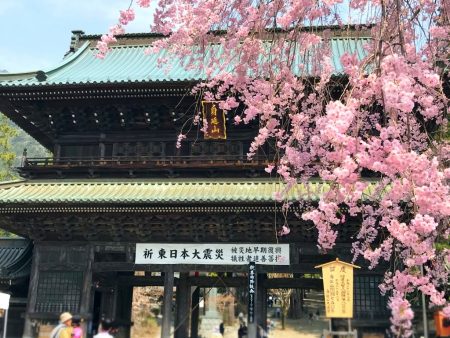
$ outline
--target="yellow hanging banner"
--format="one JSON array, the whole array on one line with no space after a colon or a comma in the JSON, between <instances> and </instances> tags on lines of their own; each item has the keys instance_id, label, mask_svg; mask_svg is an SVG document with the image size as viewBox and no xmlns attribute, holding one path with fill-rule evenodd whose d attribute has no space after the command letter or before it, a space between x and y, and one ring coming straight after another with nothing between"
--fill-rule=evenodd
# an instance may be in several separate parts
<instances>
[{"instance_id":1,"label":"yellow hanging banner","mask_svg":"<svg viewBox=\"0 0 450 338\"><path fill-rule=\"evenodd\" d=\"M322 272L324 287L326 317L331 318L353 318L353 269L360 267L349 263L343 262L338 259L334 261L317 266L315 268L322 268Z\"/></svg>"}]
</instances>

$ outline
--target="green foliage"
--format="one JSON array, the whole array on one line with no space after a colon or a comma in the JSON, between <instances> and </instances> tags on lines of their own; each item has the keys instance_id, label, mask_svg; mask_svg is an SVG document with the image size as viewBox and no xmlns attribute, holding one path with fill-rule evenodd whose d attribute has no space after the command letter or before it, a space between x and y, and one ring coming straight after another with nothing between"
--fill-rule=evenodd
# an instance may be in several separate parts
<instances>
[{"instance_id":1,"label":"green foliage","mask_svg":"<svg viewBox=\"0 0 450 338\"><path fill-rule=\"evenodd\" d=\"M18 177L13 168L20 165L20 162L24 149L27 149L28 157L47 157L51 156L51 153L30 136L20 129L5 116L0 113L0 181L4 181L8 180L17 179Z\"/></svg>"},{"instance_id":2,"label":"green foliage","mask_svg":"<svg viewBox=\"0 0 450 338\"><path fill-rule=\"evenodd\" d=\"M445 249L450 250L450 240L445 240L447 241L443 241L441 242L435 243L435 246L436 250L441 251Z\"/></svg>"},{"instance_id":3,"label":"green foliage","mask_svg":"<svg viewBox=\"0 0 450 338\"><path fill-rule=\"evenodd\" d=\"M24 148L27 148L29 156L38 157L43 157L52 155L48 151L30 136L11 122L7 117L0 113L0 182L15 179L19 178L13 168L20 165L20 160L22 156ZM2 229L0 229L0 237L15 237L18 236Z\"/></svg>"},{"instance_id":4,"label":"green foliage","mask_svg":"<svg viewBox=\"0 0 450 338\"><path fill-rule=\"evenodd\" d=\"M146 326L152 328L157 328L158 326L157 321L155 317L148 316L146 320Z\"/></svg>"},{"instance_id":5,"label":"green foliage","mask_svg":"<svg viewBox=\"0 0 450 338\"><path fill-rule=\"evenodd\" d=\"M0 238L4 238L6 237L10 238L14 237L18 237L17 235L2 229L0 229Z\"/></svg>"},{"instance_id":6,"label":"green foliage","mask_svg":"<svg viewBox=\"0 0 450 338\"><path fill-rule=\"evenodd\" d=\"M9 121L4 115L0 114L0 181L15 179L15 175L12 170L12 166L13 166L16 155L12 150L11 141L12 138L17 135L17 129L12 126Z\"/></svg>"},{"instance_id":7,"label":"green foliage","mask_svg":"<svg viewBox=\"0 0 450 338\"><path fill-rule=\"evenodd\" d=\"M0 181L9 180L16 178L12 170L12 168L16 155L12 150L11 143L12 138L18 134L15 128L11 126L8 120L4 115L0 114ZM0 228L0 237L14 237L15 235Z\"/></svg>"},{"instance_id":8,"label":"green foliage","mask_svg":"<svg viewBox=\"0 0 450 338\"><path fill-rule=\"evenodd\" d=\"M51 157L52 155L48 150L41 145L33 138L24 131L11 122L10 121L10 125L16 130L16 135L12 138L11 143L11 148L16 156L16 158L14 162L14 166L19 166L22 156L24 149L27 149L27 157Z\"/></svg>"}]
</instances>

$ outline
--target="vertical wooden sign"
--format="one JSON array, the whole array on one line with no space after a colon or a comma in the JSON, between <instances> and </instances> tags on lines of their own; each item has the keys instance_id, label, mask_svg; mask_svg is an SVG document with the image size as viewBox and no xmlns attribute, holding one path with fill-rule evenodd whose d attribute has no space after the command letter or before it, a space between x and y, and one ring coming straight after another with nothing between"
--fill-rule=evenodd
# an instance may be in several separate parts
<instances>
[{"instance_id":1,"label":"vertical wooden sign","mask_svg":"<svg viewBox=\"0 0 450 338\"><path fill-rule=\"evenodd\" d=\"M329 262L315 267L318 268L322 268L322 272L324 287L325 306L326 312L326 317L331 318L353 318L353 268L360 268L355 265L340 261L337 257L336 261Z\"/></svg>"},{"instance_id":2,"label":"vertical wooden sign","mask_svg":"<svg viewBox=\"0 0 450 338\"><path fill-rule=\"evenodd\" d=\"M203 120L207 126L206 131L204 134L204 139L226 139L226 133L225 112L219 108L219 101L202 101L202 110Z\"/></svg>"},{"instance_id":3,"label":"vertical wooden sign","mask_svg":"<svg viewBox=\"0 0 450 338\"><path fill-rule=\"evenodd\" d=\"M248 284L248 323L251 324L255 322L255 318L256 286L256 266L255 262L251 262L249 263Z\"/></svg>"}]
</instances>

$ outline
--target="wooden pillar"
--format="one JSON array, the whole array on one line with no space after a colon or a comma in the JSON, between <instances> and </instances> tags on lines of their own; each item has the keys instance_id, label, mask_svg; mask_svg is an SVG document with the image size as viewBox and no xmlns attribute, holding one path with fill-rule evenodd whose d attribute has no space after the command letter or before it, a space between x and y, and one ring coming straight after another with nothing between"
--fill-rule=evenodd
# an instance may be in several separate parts
<instances>
[{"instance_id":1,"label":"wooden pillar","mask_svg":"<svg viewBox=\"0 0 450 338\"><path fill-rule=\"evenodd\" d=\"M80 313L83 318L92 318L92 311L91 307L92 303L91 300L93 296L92 281L92 266L94 262L94 249L92 245L87 245L86 250L88 253L88 260L85 267L84 276L82 287L81 301L80 306Z\"/></svg>"},{"instance_id":2,"label":"wooden pillar","mask_svg":"<svg viewBox=\"0 0 450 338\"><path fill-rule=\"evenodd\" d=\"M189 336L190 304L190 287L188 283L189 273L180 273L179 282L176 291L176 309L175 334L175 338L185 338Z\"/></svg>"},{"instance_id":3,"label":"wooden pillar","mask_svg":"<svg viewBox=\"0 0 450 338\"><path fill-rule=\"evenodd\" d=\"M133 286L121 286L117 288L117 304L116 308L115 317L117 319L123 320L125 322L131 322L132 310L133 290ZM128 326L122 330L124 334L120 337L129 338L130 336L130 332L131 328Z\"/></svg>"},{"instance_id":4,"label":"wooden pillar","mask_svg":"<svg viewBox=\"0 0 450 338\"><path fill-rule=\"evenodd\" d=\"M163 307L162 311L163 315L161 333L161 338L170 338L170 334L172 318L172 304L174 281L174 275L173 266L169 265L166 269L164 275L164 288L163 303Z\"/></svg>"},{"instance_id":5,"label":"wooden pillar","mask_svg":"<svg viewBox=\"0 0 450 338\"><path fill-rule=\"evenodd\" d=\"M34 312L35 307L36 303L37 292L39 277L39 273L40 253L40 249L39 244L35 244L33 250L33 254L31 271L29 285L27 306L25 320L24 332L22 338L34 338L33 327L30 317L30 313Z\"/></svg>"},{"instance_id":6,"label":"wooden pillar","mask_svg":"<svg viewBox=\"0 0 450 338\"><path fill-rule=\"evenodd\" d=\"M264 286L264 282L267 277L267 274L257 274L257 289L256 312L256 317L257 325L261 327L265 330L267 329L267 291Z\"/></svg>"},{"instance_id":7,"label":"wooden pillar","mask_svg":"<svg viewBox=\"0 0 450 338\"><path fill-rule=\"evenodd\" d=\"M103 160L104 160L105 156L105 151L106 147L104 143L100 143L99 146L100 159Z\"/></svg>"},{"instance_id":8,"label":"wooden pillar","mask_svg":"<svg viewBox=\"0 0 450 338\"><path fill-rule=\"evenodd\" d=\"M79 311L81 316L84 320L82 326L84 332L87 332L88 326L88 322L92 320L93 316L93 299L94 291L92 287L92 266L94 262L94 248L90 245L86 245L86 251L88 254L88 259L86 263L82 285L81 294L80 310Z\"/></svg>"},{"instance_id":9,"label":"wooden pillar","mask_svg":"<svg viewBox=\"0 0 450 338\"><path fill-rule=\"evenodd\" d=\"M198 338L199 315L199 311L200 311L199 307L200 295L200 287L196 286L194 292L192 293L191 312L191 333L190 338Z\"/></svg>"},{"instance_id":10,"label":"wooden pillar","mask_svg":"<svg viewBox=\"0 0 450 338\"><path fill-rule=\"evenodd\" d=\"M205 287L203 289L203 307L202 316L204 316L206 315L206 311L208 307L208 301L209 293Z\"/></svg>"},{"instance_id":11,"label":"wooden pillar","mask_svg":"<svg viewBox=\"0 0 450 338\"><path fill-rule=\"evenodd\" d=\"M100 136L99 148L100 158L102 160L104 160L105 156L105 154L106 146L104 142L106 135L103 133L101 133Z\"/></svg>"},{"instance_id":12,"label":"wooden pillar","mask_svg":"<svg viewBox=\"0 0 450 338\"><path fill-rule=\"evenodd\" d=\"M61 145L58 143L56 143L54 147L54 157L56 160L60 160L61 154Z\"/></svg>"}]
</instances>

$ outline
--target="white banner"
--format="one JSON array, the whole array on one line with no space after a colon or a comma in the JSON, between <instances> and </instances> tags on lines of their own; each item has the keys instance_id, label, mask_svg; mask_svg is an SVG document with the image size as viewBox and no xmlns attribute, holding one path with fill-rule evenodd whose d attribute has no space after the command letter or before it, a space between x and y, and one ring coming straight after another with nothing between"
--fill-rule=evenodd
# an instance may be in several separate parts
<instances>
[{"instance_id":1,"label":"white banner","mask_svg":"<svg viewBox=\"0 0 450 338\"><path fill-rule=\"evenodd\" d=\"M5 310L9 309L9 307L10 295L5 293L1 293L0 291L0 309L5 309Z\"/></svg>"},{"instance_id":2,"label":"white banner","mask_svg":"<svg viewBox=\"0 0 450 338\"><path fill-rule=\"evenodd\" d=\"M220 243L202 244L176 244L154 243L137 243L135 264L190 264L197 265L201 264L206 265L245 265L251 262L264 265L289 265L289 244L224 244Z\"/></svg>"}]
</instances>

